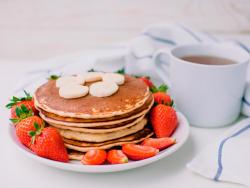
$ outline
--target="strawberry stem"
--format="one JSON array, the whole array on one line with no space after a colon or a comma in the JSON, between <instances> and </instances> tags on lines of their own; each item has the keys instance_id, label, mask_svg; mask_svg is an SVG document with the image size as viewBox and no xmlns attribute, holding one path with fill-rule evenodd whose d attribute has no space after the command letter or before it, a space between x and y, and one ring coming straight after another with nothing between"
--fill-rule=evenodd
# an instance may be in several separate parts
<instances>
[{"instance_id":1,"label":"strawberry stem","mask_svg":"<svg viewBox=\"0 0 250 188\"><path fill-rule=\"evenodd\" d=\"M9 120L15 124L26 118L33 116L34 114L31 108L30 111L23 103L20 107L16 107L15 110L15 111L17 118L13 118Z\"/></svg>"},{"instance_id":2,"label":"strawberry stem","mask_svg":"<svg viewBox=\"0 0 250 188\"><path fill-rule=\"evenodd\" d=\"M163 93L167 92L168 88L168 86L164 84L163 84L158 87L154 86L150 88L150 90L152 93L161 92L165 92Z\"/></svg>"},{"instance_id":3,"label":"strawberry stem","mask_svg":"<svg viewBox=\"0 0 250 188\"><path fill-rule=\"evenodd\" d=\"M116 73L121 74L123 74L124 76L125 72L125 69L123 68L121 69L116 71Z\"/></svg>"},{"instance_id":4,"label":"strawberry stem","mask_svg":"<svg viewBox=\"0 0 250 188\"><path fill-rule=\"evenodd\" d=\"M32 100L32 96L25 90L24 91L25 97L17 98L19 97L13 96L11 100L10 98L10 103L8 103L5 107L9 109L11 108L19 102L26 100L30 100L28 101Z\"/></svg>"},{"instance_id":5,"label":"strawberry stem","mask_svg":"<svg viewBox=\"0 0 250 188\"><path fill-rule=\"evenodd\" d=\"M35 142L36 137L41 134L43 129L44 129L44 121L41 125L41 126L36 122L34 122L35 131L29 131L28 135L31 136L31 144L34 144Z\"/></svg>"},{"instance_id":6,"label":"strawberry stem","mask_svg":"<svg viewBox=\"0 0 250 188\"><path fill-rule=\"evenodd\" d=\"M62 76L60 75L51 75L46 79L51 80L56 80Z\"/></svg>"}]
</instances>

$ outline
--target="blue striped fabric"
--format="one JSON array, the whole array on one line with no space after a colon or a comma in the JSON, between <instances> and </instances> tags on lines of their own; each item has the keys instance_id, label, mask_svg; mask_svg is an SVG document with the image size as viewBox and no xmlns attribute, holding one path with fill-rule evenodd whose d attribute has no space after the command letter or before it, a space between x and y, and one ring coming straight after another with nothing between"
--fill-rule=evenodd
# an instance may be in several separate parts
<instances>
[{"instance_id":1,"label":"blue striped fabric","mask_svg":"<svg viewBox=\"0 0 250 188\"><path fill-rule=\"evenodd\" d=\"M223 169L222 156L223 158L223 148L226 142L230 139L238 136L244 132L250 129L250 125L248 125L244 127L239 130L230 136L222 140L219 146L218 151L218 168L216 174L214 178L215 181L218 181L222 173Z\"/></svg>"},{"instance_id":2,"label":"blue striped fabric","mask_svg":"<svg viewBox=\"0 0 250 188\"><path fill-rule=\"evenodd\" d=\"M242 99L245 104L249 106L250 106L250 102L246 100L245 96L243 99Z\"/></svg>"}]
</instances>

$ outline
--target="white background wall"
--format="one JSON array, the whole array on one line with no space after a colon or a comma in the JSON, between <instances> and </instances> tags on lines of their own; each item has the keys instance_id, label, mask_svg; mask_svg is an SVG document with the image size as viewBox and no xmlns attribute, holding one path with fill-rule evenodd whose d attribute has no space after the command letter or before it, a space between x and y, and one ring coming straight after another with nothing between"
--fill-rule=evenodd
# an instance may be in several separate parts
<instances>
[{"instance_id":1,"label":"white background wall","mask_svg":"<svg viewBox=\"0 0 250 188\"><path fill-rule=\"evenodd\" d=\"M131 38L137 34L141 29L150 24L160 22L173 22L177 21L208 32L217 34L231 38L233 37L250 43L250 0L42 0L38 1L32 0L0 0L0 59L27 61L25 60L38 60L57 55L74 52L79 50L92 48L126 40Z\"/></svg>"}]
</instances>

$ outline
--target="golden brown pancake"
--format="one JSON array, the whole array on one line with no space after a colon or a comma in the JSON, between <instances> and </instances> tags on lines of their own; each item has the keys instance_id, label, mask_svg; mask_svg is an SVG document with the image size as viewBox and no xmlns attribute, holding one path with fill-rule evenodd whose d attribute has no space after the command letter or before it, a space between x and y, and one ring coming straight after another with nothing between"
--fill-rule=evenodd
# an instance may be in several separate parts
<instances>
[{"instance_id":1,"label":"golden brown pancake","mask_svg":"<svg viewBox=\"0 0 250 188\"><path fill-rule=\"evenodd\" d=\"M77 151L68 149L67 153L68 152L69 159L72 160L76 160L81 161L83 157L84 153L82 152Z\"/></svg>"},{"instance_id":2,"label":"golden brown pancake","mask_svg":"<svg viewBox=\"0 0 250 188\"><path fill-rule=\"evenodd\" d=\"M85 152L91 149L109 149L116 146L120 146L124 144L133 143L137 143L141 142L145 139L150 137L154 134L153 133L150 129L146 128L144 128L144 129L128 136L123 137L118 139L113 140L100 143L95 143L78 141L67 139L64 138L64 141L67 148L71 150L69 150L69 155L73 157L71 159L78 156L80 158L79 154L84 155L81 153L75 151Z\"/></svg>"},{"instance_id":3,"label":"golden brown pancake","mask_svg":"<svg viewBox=\"0 0 250 188\"><path fill-rule=\"evenodd\" d=\"M142 111L150 110L154 102L152 94L151 93L148 97L148 98L142 106L126 114L111 117L107 118L99 118L93 119L79 118L65 117L61 116L48 112L45 111L37 107L37 108L40 112L42 114L47 117L51 119L61 121L59 122L63 122L82 123L95 123L96 126L98 121L102 126L105 121L105 125L112 124L113 124L113 121L117 120L122 121L126 121L126 119L133 117L131 116L137 117L138 114L144 112Z\"/></svg>"},{"instance_id":4,"label":"golden brown pancake","mask_svg":"<svg viewBox=\"0 0 250 188\"><path fill-rule=\"evenodd\" d=\"M56 86L56 81L51 80L39 87L36 91L34 95L34 101L36 106L46 112L50 112L59 116L67 117L80 118L90 119L103 118L107 118L117 116L131 112L139 108L144 104L148 97L150 92L146 84L142 80L126 75L124 84L119 86L119 90L115 94L108 97L96 97L89 95L80 98L72 99L65 99L59 96L58 88Z\"/></svg>"},{"instance_id":5,"label":"golden brown pancake","mask_svg":"<svg viewBox=\"0 0 250 188\"><path fill-rule=\"evenodd\" d=\"M52 117L49 116L52 114L48 113L40 112L40 115L42 119L50 124L54 124L67 126L80 127L88 127L95 128L93 127L100 128L112 128L122 126L127 124L133 121L137 118L146 114L151 108L154 102L152 96L150 96L150 101L149 105L145 103L145 107L147 105L147 108L144 107L139 109L143 110L139 112L134 114L131 114L131 116L120 119L107 121L104 120L99 122L77 122L80 121L85 121L85 119L75 118L69 118L70 120L70 122L64 120L67 119L64 117L60 117L55 119ZM63 120L59 120L59 119L63 119Z\"/></svg>"},{"instance_id":6,"label":"golden brown pancake","mask_svg":"<svg viewBox=\"0 0 250 188\"><path fill-rule=\"evenodd\" d=\"M139 122L144 118L144 115L140 117L127 124L125 124L125 125L112 128L98 129L87 128L67 126L55 124L53 123L49 123L49 125L51 125L53 127L61 129L75 131L75 132L92 133L108 133L117 131L121 131L133 126Z\"/></svg>"},{"instance_id":7,"label":"golden brown pancake","mask_svg":"<svg viewBox=\"0 0 250 188\"><path fill-rule=\"evenodd\" d=\"M112 125L104 125L92 123L86 123L86 126L85 123L76 123L72 124L75 126L72 126L71 122L64 122L56 121L56 124L53 119L49 119L40 113L40 117L46 122L49 124L54 125L65 126L70 127L81 128L85 128L98 129L109 129L114 128L121 127L127 124L131 123L135 120L134 118L127 121L126 121L119 123L120 122L115 123ZM145 114L140 115L143 116L145 116ZM98 123L102 123L102 122L96 122ZM119 120L114 121L115 122Z\"/></svg>"},{"instance_id":8,"label":"golden brown pancake","mask_svg":"<svg viewBox=\"0 0 250 188\"><path fill-rule=\"evenodd\" d=\"M143 129L147 122L147 120L148 119L144 118L143 119L134 125L120 130L115 131L106 133L92 133L80 132L62 129L58 129L62 137L69 139L78 140L78 141L97 142L104 142L109 140L113 140L119 138L132 134L139 131Z\"/></svg>"}]
</instances>

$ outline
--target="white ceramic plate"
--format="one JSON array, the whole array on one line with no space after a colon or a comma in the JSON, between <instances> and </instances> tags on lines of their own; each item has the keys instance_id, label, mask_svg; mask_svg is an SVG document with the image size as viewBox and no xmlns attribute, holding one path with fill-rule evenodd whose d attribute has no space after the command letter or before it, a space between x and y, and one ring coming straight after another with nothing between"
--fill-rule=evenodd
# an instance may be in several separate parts
<instances>
[{"instance_id":1,"label":"white ceramic plate","mask_svg":"<svg viewBox=\"0 0 250 188\"><path fill-rule=\"evenodd\" d=\"M187 120L184 115L179 112L177 114L179 123L178 127L174 133L172 137L177 139L175 140L178 142L174 145L160 152L160 153L153 157L146 159L138 161L129 161L129 162L125 164L109 165L83 165L78 161L72 161L69 163L64 163L51 160L37 156L19 142L15 134L15 130L14 126L10 126L10 130L9 128L11 138L14 143L19 150L24 154L30 158L35 160L39 162L52 167L61 169L66 170L78 172L97 173L111 172L122 171L140 167L144 166L159 160L172 154L178 150L186 141L188 137L189 133L189 124Z\"/></svg>"}]
</instances>

